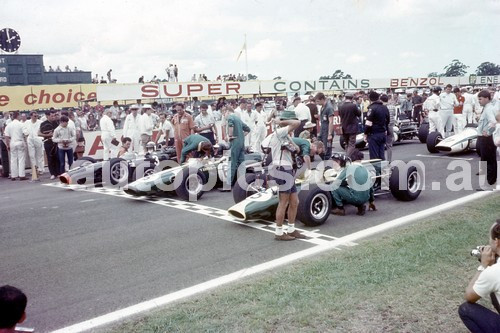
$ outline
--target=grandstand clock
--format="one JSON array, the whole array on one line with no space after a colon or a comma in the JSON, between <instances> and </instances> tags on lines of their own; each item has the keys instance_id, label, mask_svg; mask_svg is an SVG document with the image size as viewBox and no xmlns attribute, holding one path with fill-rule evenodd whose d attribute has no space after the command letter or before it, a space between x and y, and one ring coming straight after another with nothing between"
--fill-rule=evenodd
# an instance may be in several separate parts
<instances>
[{"instance_id":1,"label":"grandstand clock","mask_svg":"<svg viewBox=\"0 0 500 333\"><path fill-rule=\"evenodd\" d=\"M1 30L0 31L0 49L6 52L14 52L18 50L21 44L21 40L19 34L14 30L10 28L5 28Z\"/></svg>"}]
</instances>

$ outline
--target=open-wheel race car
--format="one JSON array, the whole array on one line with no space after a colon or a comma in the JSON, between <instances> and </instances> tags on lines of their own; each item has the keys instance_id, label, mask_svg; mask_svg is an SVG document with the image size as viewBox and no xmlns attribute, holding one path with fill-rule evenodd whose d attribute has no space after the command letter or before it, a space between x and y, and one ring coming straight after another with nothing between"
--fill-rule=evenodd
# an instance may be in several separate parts
<instances>
[{"instance_id":1,"label":"open-wheel race car","mask_svg":"<svg viewBox=\"0 0 500 333\"><path fill-rule=\"evenodd\" d=\"M71 169L59 177L60 181L65 184L99 184L122 185L152 174L158 171L158 166L164 161L175 159L176 152L174 147L165 147L142 155L130 152L125 154L119 158L112 158L108 161L98 161L90 157L82 157L75 161Z\"/></svg>"},{"instance_id":2,"label":"open-wheel race car","mask_svg":"<svg viewBox=\"0 0 500 333\"><path fill-rule=\"evenodd\" d=\"M124 191L130 195L139 196L160 195L168 193L174 193L182 199L191 201L200 199L204 192L212 189L218 184L226 183L229 170L229 156L221 156L223 157L205 158L191 158L185 163L164 170L137 180L125 187ZM249 173L253 172L253 165L261 165L262 161L262 155L258 153L249 153L245 155L244 166Z\"/></svg>"},{"instance_id":3,"label":"open-wheel race car","mask_svg":"<svg viewBox=\"0 0 500 333\"><path fill-rule=\"evenodd\" d=\"M430 132L427 137L427 148L430 153L436 153L440 152L451 153L457 153L469 150L477 149L477 139L478 135L477 130L477 124L467 124L462 132L451 136L447 138L443 138L440 132Z\"/></svg>"},{"instance_id":4,"label":"open-wheel race car","mask_svg":"<svg viewBox=\"0 0 500 333\"><path fill-rule=\"evenodd\" d=\"M227 210L229 214L241 220L268 219L274 219L279 200L277 186L268 186L269 182L260 178L258 173L253 174L247 174L244 184L237 182L233 188L234 205ZM381 160L365 160L361 163L368 168L372 179L375 193L390 192L397 199L403 201L412 201L419 197L424 184L422 168L418 164L406 163L401 161L395 162L389 167L383 168ZM297 213L297 219L308 226L317 226L323 224L328 218L333 207L333 199L330 190L333 183L340 172L332 169L316 170L315 177L310 177L306 179L296 179L296 185L298 190L299 202Z\"/></svg>"}]
</instances>

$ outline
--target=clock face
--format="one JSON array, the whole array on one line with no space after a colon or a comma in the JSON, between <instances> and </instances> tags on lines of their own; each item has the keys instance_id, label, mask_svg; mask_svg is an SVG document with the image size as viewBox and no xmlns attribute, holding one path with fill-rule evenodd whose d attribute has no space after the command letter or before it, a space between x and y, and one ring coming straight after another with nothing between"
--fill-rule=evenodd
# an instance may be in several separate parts
<instances>
[{"instance_id":1,"label":"clock face","mask_svg":"<svg viewBox=\"0 0 500 333\"><path fill-rule=\"evenodd\" d=\"M1 30L0 31L0 49L1 49L6 52L14 52L18 50L21 44L21 40L19 34L14 30L10 28L5 28Z\"/></svg>"}]
</instances>

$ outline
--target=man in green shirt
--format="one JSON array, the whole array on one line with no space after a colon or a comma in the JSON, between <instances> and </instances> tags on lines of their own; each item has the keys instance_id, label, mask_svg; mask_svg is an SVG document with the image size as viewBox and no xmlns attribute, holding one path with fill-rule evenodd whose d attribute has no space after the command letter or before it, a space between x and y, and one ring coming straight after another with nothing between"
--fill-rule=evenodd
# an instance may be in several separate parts
<instances>
[{"instance_id":1,"label":"man in green shirt","mask_svg":"<svg viewBox=\"0 0 500 333\"><path fill-rule=\"evenodd\" d=\"M296 137L293 137L292 140L300 149L299 155L303 158L305 163L308 170L312 170L311 163L311 157L314 157L316 154L321 155L324 151L324 144L320 141L316 141L312 143L308 140Z\"/></svg>"},{"instance_id":2,"label":"man in green shirt","mask_svg":"<svg viewBox=\"0 0 500 333\"><path fill-rule=\"evenodd\" d=\"M187 155L193 152L207 156L210 156L212 152L212 145L208 139L198 134L192 134L185 138L183 142L183 147L181 152L180 163L185 162Z\"/></svg>"},{"instance_id":3,"label":"man in green shirt","mask_svg":"<svg viewBox=\"0 0 500 333\"><path fill-rule=\"evenodd\" d=\"M361 216L365 214L366 208L365 203L369 201L369 209L376 210L374 203L374 194L370 175L366 167L359 163L363 157L361 152L355 150L351 155L355 162L347 164L347 159L344 154L334 153L331 159L337 162L343 170L333 183L332 197L337 208L333 209L333 214L345 216L344 204L351 204L357 207L357 215Z\"/></svg>"}]
</instances>

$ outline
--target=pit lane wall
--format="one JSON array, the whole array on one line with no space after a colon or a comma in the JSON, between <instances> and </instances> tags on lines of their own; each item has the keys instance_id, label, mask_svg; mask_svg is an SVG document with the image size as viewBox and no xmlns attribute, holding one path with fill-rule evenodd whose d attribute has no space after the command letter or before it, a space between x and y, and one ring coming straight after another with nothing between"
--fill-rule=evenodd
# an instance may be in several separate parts
<instances>
[{"instance_id":1,"label":"pit lane wall","mask_svg":"<svg viewBox=\"0 0 500 333\"><path fill-rule=\"evenodd\" d=\"M310 92L322 92L345 90L425 87L450 84L454 85L483 85L500 83L500 76L478 76L472 75L463 77L409 78L397 78L375 79L364 78L335 80L285 80L263 81L229 82L212 81L208 82L188 82L152 84L100 84L34 85L0 87L0 111L27 110L47 109L51 107L58 108L78 106L82 101L95 99L109 105L114 100L124 100L170 98L176 97L185 98L207 96L215 97L233 95L273 94Z\"/></svg>"}]
</instances>

